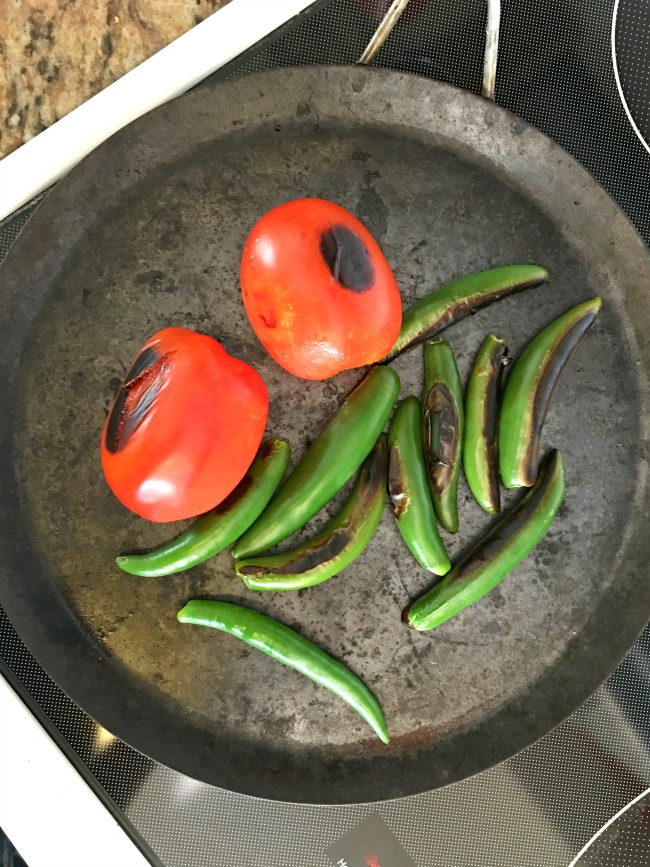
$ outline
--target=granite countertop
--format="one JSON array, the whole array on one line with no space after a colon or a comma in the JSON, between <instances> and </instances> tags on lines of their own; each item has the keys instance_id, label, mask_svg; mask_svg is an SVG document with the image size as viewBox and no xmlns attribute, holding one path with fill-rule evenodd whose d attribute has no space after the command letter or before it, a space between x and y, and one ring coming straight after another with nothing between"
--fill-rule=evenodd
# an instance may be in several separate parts
<instances>
[{"instance_id":1,"label":"granite countertop","mask_svg":"<svg viewBox=\"0 0 650 867\"><path fill-rule=\"evenodd\" d=\"M0 0L0 159L11 152L211 14L230 0Z\"/></svg>"}]
</instances>

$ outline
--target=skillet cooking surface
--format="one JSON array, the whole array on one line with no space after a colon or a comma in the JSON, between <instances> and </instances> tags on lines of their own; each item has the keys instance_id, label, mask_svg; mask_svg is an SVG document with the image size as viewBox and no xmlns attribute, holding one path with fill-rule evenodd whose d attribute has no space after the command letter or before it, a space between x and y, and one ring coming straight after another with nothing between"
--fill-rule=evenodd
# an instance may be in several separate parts
<instances>
[{"instance_id":1,"label":"skillet cooking surface","mask_svg":"<svg viewBox=\"0 0 650 867\"><path fill-rule=\"evenodd\" d=\"M650 615L649 541L640 517L647 511L646 444L648 349L638 339L650 326L645 294L650 276L648 252L619 209L589 175L557 145L513 115L451 86L380 69L314 67L274 71L204 87L142 118L101 146L49 194L25 228L1 270L0 340L3 462L0 501L0 600L38 662L81 707L114 734L153 758L196 778L239 792L283 800L328 803L380 800L435 788L485 769L543 736L584 701L621 661ZM261 373L272 397L268 432L290 439L294 463L361 375L351 371L323 383L297 380L276 366L259 345L244 314L238 286L239 256L248 231L263 212L283 201L302 196L323 196L351 209L375 234L396 274L406 303L457 276L503 264L535 261L550 270L550 284L492 305L447 331L465 383L479 345L488 331L507 338L514 357L541 327L575 303L600 293L604 310L561 377L545 427L545 446L561 448L567 467L568 493L557 520L537 550L490 596L429 634L413 634L399 621L403 605L431 583L405 549L388 508L371 546L344 574L299 593L253 594L236 581L228 552L182 575L144 580L121 573L113 559L120 551L150 548L174 535L179 526L151 525L122 509L102 479L98 450L101 427L116 388L145 338L164 326L182 325L210 333ZM345 703L227 635L176 623L176 611L195 595L244 602L296 628L356 671L380 699L393 740L385 748ZM459 536L444 536L453 561L492 524L461 482ZM422 352L416 349L394 363L402 379L402 397L422 390Z\"/></svg>"}]
</instances>

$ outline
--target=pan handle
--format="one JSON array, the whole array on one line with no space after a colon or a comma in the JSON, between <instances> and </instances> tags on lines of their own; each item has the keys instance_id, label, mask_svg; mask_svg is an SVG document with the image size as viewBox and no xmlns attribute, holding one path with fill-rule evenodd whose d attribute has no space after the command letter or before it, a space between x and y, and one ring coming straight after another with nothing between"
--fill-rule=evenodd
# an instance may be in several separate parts
<instances>
[{"instance_id":1,"label":"pan handle","mask_svg":"<svg viewBox=\"0 0 650 867\"><path fill-rule=\"evenodd\" d=\"M487 0L487 18L483 73L482 95L493 102L495 98L495 85L498 54L501 7L500 0ZM410 0L393 0L380 24L357 62L366 65L371 63L395 26Z\"/></svg>"},{"instance_id":2,"label":"pan handle","mask_svg":"<svg viewBox=\"0 0 650 867\"><path fill-rule=\"evenodd\" d=\"M501 6L500 0L487 0L487 18L483 74L482 95L491 101L495 101L495 88L499 41Z\"/></svg>"},{"instance_id":3,"label":"pan handle","mask_svg":"<svg viewBox=\"0 0 650 867\"><path fill-rule=\"evenodd\" d=\"M367 65L371 63L386 40L409 3L409 0L394 0L391 4L357 63Z\"/></svg>"}]
</instances>

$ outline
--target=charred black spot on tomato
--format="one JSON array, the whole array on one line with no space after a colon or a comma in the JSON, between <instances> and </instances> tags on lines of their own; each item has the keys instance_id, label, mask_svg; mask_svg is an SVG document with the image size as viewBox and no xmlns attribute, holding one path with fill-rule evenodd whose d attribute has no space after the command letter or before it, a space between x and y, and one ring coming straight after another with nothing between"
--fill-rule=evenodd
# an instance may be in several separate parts
<instances>
[{"instance_id":1,"label":"charred black spot on tomato","mask_svg":"<svg viewBox=\"0 0 650 867\"><path fill-rule=\"evenodd\" d=\"M129 371L124 383L119 391L107 423L105 439L106 450L110 453L114 453L125 447L130 438L149 412L169 373L169 366L161 356L152 348L148 348L139 355Z\"/></svg>"},{"instance_id":2,"label":"charred black spot on tomato","mask_svg":"<svg viewBox=\"0 0 650 867\"><path fill-rule=\"evenodd\" d=\"M167 377L169 367L160 360L156 364L148 367L139 377L128 384L123 421L119 436L118 449L124 447L146 416L153 405L156 397L162 388Z\"/></svg>"},{"instance_id":3,"label":"charred black spot on tomato","mask_svg":"<svg viewBox=\"0 0 650 867\"><path fill-rule=\"evenodd\" d=\"M110 453L114 453L118 450L119 442L119 435L126 402L127 390L123 385L119 391L111 411L106 428L105 439L106 450Z\"/></svg>"},{"instance_id":4,"label":"charred black spot on tomato","mask_svg":"<svg viewBox=\"0 0 650 867\"><path fill-rule=\"evenodd\" d=\"M404 477L401 460L398 448L392 445L389 452L388 487L389 495L393 506L393 510L396 518L398 518L408 509L408 495L405 488Z\"/></svg>"},{"instance_id":5,"label":"charred black spot on tomato","mask_svg":"<svg viewBox=\"0 0 650 867\"><path fill-rule=\"evenodd\" d=\"M344 288L354 292L365 292L372 288L375 276L375 272L368 250L363 242L355 232L343 225L338 224L330 227L321 234L320 243L320 251L334 279Z\"/></svg>"},{"instance_id":6,"label":"charred black spot on tomato","mask_svg":"<svg viewBox=\"0 0 650 867\"><path fill-rule=\"evenodd\" d=\"M124 385L128 385L134 380L140 376L145 370L155 364L160 357L156 350L152 347L148 347L141 352L135 360L132 366L126 376L124 381Z\"/></svg>"}]
</instances>

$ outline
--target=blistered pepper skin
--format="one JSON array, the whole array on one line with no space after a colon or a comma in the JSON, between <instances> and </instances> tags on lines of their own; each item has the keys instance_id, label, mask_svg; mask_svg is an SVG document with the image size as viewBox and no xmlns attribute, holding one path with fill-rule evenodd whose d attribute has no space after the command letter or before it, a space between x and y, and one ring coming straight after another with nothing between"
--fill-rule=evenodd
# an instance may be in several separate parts
<instances>
[{"instance_id":1,"label":"blistered pepper skin","mask_svg":"<svg viewBox=\"0 0 650 867\"><path fill-rule=\"evenodd\" d=\"M560 452L556 450L551 452L541 467L537 481L513 510L501 519L497 525L436 585L412 603L404 613L404 621L417 631L427 631L440 625L483 597L503 580L535 547L547 532L563 500L566 486L564 465Z\"/></svg>"},{"instance_id":2,"label":"blistered pepper skin","mask_svg":"<svg viewBox=\"0 0 650 867\"><path fill-rule=\"evenodd\" d=\"M398 527L407 546L421 567L438 575L444 575L452 566L438 531L427 480L422 440L420 403L415 396L409 396L401 403L392 420L388 434L389 450L389 493Z\"/></svg>"},{"instance_id":3,"label":"blistered pepper skin","mask_svg":"<svg viewBox=\"0 0 650 867\"><path fill-rule=\"evenodd\" d=\"M500 510L500 499L497 432L499 407L501 395L501 381L507 360L507 341L488 334L478 353L467 386L465 402L465 426L463 448L463 465L468 484L479 505L489 514L498 514Z\"/></svg>"},{"instance_id":4,"label":"blistered pepper skin","mask_svg":"<svg viewBox=\"0 0 650 867\"><path fill-rule=\"evenodd\" d=\"M383 433L362 467L356 484L350 496L342 508L314 538L288 551L277 554L261 555L237 562L237 575L242 578L249 589L263 591L296 590L322 583L338 574L358 557L369 543L382 517L386 500L388 454L386 438Z\"/></svg>"},{"instance_id":5,"label":"blistered pepper skin","mask_svg":"<svg viewBox=\"0 0 650 867\"><path fill-rule=\"evenodd\" d=\"M553 393L560 375L571 355L594 321L602 305L601 299L597 297L574 307L552 322L530 342L515 365L505 388L499 422L499 458L501 478L505 487L510 488L533 485L537 476L542 439L542 430Z\"/></svg>"},{"instance_id":6,"label":"blistered pepper skin","mask_svg":"<svg viewBox=\"0 0 650 867\"><path fill-rule=\"evenodd\" d=\"M424 343L425 382L422 409L422 427L424 452L432 501L438 521L449 533L457 533L459 524L457 498L458 483L462 461L462 450L464 431L464 412L462 386L452 348L445 339L439 338Z\"/></svg>"},{"instance_id":7,"label":"blistered pepper skin","mask_svg":"<svg viewBox=\"0 0 650 867\"><path fill-rule=\"evenodd\" d=\"M404 351L438 334L457 321L491 303L521 291L539 286L548 279L548 272L538 265L513 265L493 269L460 278L423 297L406 309L403 314L401 330L392 350L383 360L385 364Z\"/></svg>"},{"instance_id":8,"label":"blistered pepper skin","mask_svg":"<svg viewBox=\"0 0 650 867\"><path fill-rule=\"evenodd\" d=\"M304 526L350 479L371 451L390 415L399 391L400 381L396 371L380 365L373 368L347 397L337 413L326 426L255 523L233 546L232 552L235 559L247 558L267 550Z\"/></svg>"}]
</instances>

